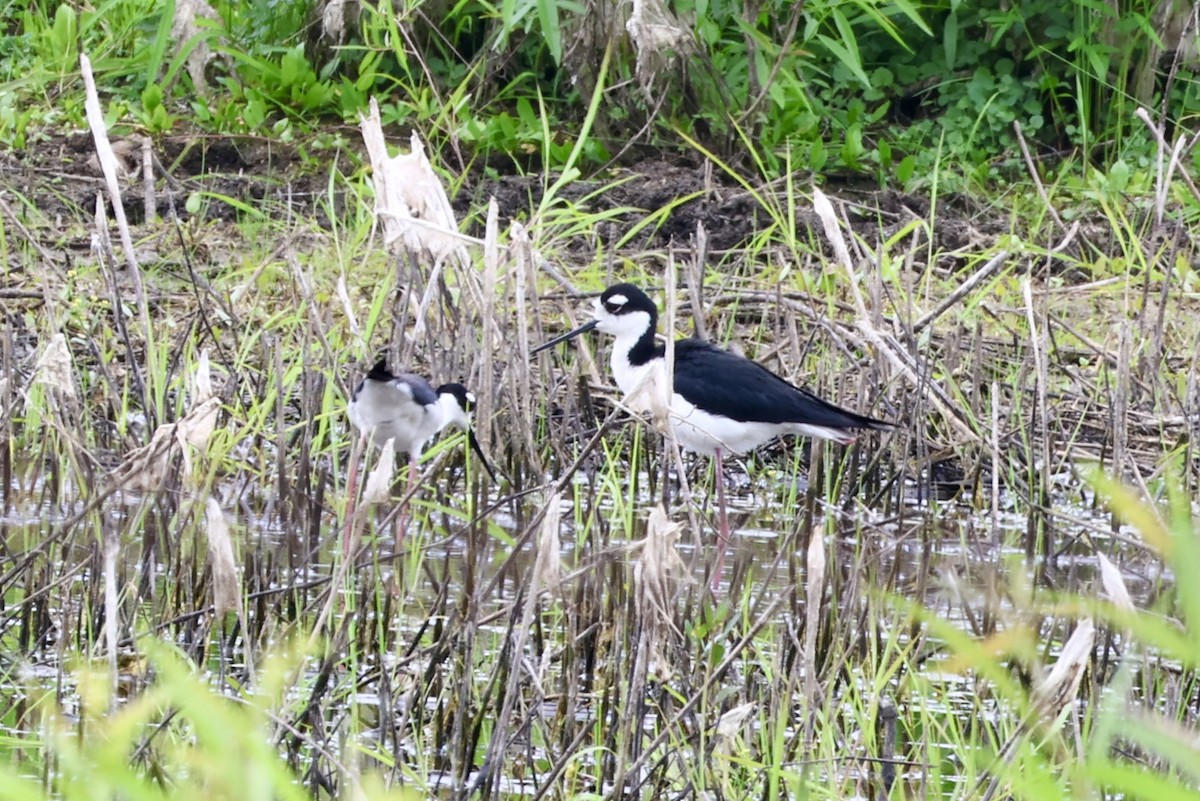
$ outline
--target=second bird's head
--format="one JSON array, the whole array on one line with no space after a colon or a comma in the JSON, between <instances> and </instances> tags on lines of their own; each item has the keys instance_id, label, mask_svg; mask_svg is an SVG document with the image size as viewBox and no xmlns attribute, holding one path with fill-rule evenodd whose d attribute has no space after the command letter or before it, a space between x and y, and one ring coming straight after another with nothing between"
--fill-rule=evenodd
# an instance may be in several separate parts
<instances>
[{"instance_id":1,"label":"second bird's head","mask_svg":"<svg viewBox=\"0 0 1200 801\"><path fill-rule=\"evenodd\" d=\"M444 404L448 409L449 416L445 425L454 425L465 430L470 447L475 451L488 475L495 481L496 475L482 449L470 424L470 414L474 407L476 399L474 394L463 385L459 383L446 383L437 388L436 392L440 398L448 396L452 399L452 403Z\"/></svg>"},{"instance_id":2,"label":"second bird's head","mask_svg":"<svg viewBox=\"0 0 1200 801\"><path fill-rule=\"evenodd\" d=\"M475 404L475 395L463 385L458 383L448 383L440 386L436 391L438 396L448 395L455 401L450 405L450 417L447 422L467 430L470 424L469 415Z\"/></svg>"}]
</instances>

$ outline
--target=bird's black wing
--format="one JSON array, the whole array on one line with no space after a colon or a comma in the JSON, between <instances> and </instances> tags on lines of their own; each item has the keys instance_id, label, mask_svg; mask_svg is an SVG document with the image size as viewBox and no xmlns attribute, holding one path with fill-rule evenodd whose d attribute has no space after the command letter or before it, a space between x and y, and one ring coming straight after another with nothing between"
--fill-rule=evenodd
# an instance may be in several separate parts
<instances>
[{"instance_id":1,"label":"bird's black wing","mask_svg":"<svg viewBox=\"0 0 1200 801\"><path fill-rule=\"evenodd\" d=\"M393 377L393 383L398 385L402 384L408 386L411 391L414 401L422 407L437 403L438 397L433 387L424 377L410 373L402 373Z\"/></svg>"},{"instance_id":2,"label":"bird's black wing","mask_svg":"<svg viewBox=\"0 0 1200 801\"><path fill-rule=\"evenodd\" d=\"M757 363L700 340L688 339L675 342L674 389L705 411L741 422L755 421L775 424L796 423L837 428L870 427L890 427L890 425L840 408L789 382Z\"/></svg>"}]
</instances>

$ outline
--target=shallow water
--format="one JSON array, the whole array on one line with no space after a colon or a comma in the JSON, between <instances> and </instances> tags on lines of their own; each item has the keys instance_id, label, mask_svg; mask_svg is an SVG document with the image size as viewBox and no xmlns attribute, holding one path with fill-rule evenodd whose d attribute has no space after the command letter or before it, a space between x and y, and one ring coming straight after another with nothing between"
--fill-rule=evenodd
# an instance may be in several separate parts
<instances>
[{"instance_id":1,"label":"shallow water","mask_svg":"<svg viewBox=\"0 0 1200 801\"><path fill-rule=\"evenodd\" d=\"M352 625L376 627L370 636L354 635L364 658L343 666L321 709L330 722L352 716L358 744L411 765L438 766L418 781L437 795L480 775L455 765L449 740L435 746L438 731L448 731L447 705L463 689L498 718L500 699L484 700L500 666L522 664L531 678L523 725L583 732L610 722L614 701L607 695L631 669L640 616L626 617L637 604L637 563L652 499L644 494L630 508L606 482L579 474L573 491L602 522L583 517L577 526L575 499L559 500L562 572L572 578L526 613L533 629L519 622L537 557L537 526L528 527L545 502L534 494L499 503L483 522L471 523L453 503L462 497L458 483L448 483L436 508L420 507L400 559L391 558L392 530L384 509L370 513L358 573L337 591L341 600L371 611ZM1092 592L1098 581L1096 560L1089 548L1068 539L1084 529L1123 569L1129 591L1138 603L1148 603L1168 577L1146 553L1105 535L1110 519L1065 499L1054 507L1060 556L1029 568L1023 543L1029 520L1015 511L1021 500L1000 498L998 515L978 511L970 496L924 505L913 487L891 516L854 502L839 508L817 499L810 522L805 504L783 505L769 482L786 473L754 479L736 470L727 478L733 534L721 585L711 600L704 593L716 554L715 511L703 494L703 478L692 478L700 530L691 531L683 502L677 498L671 518L685 525L675 549L687 571L675 577L675 622L682 640L668 633L662 682L687 679L678 692L693 692L702 659L717 659L725 646L696 626L701 623L736 639L738 598L748 598L747 621L766 603L781 602L766 628L772 633L731 665L730 699L747 691L789 658L807 601L809 536L821 536L828 564L826 582L831 608L844 612L840 636L854 639L879 594L911 599L975 636L984 636L1002 619L1022 614L1002 587L1044 582L1058 590ZM150 627L226 675L245 670L237 652L222 652L206 628L168 622L202 610L206 604L204 536L185 497L165 506L130 492L113 497L81 527L83 536L64 536L55 529L83 509L81 504L35 505L36 488L19 492L6 488L3 520L7 606L23 612L3 618L6 657L23 666L0 684L0 702L12 709L41 688L73 693L63 682L62 661L78 649L100 648L98 634L89 637L85 610L99 608L100 568L93 531L112 531L119 539L124 651L134 653L133 629ZM261 646L295 625L311 625L340 562L341 532L331 516L316 542L280 517L265 497L243 495L233 512L247 598L252 625ZM969 678L932 669L923 674L927 696L896 686L884 689L933 714L953 715L962 729L976 725L982 710ZM910 795L948 797L961 790L952 743L945 743L946 764L899 767ZM512 743L527 771L547 771L562 752L529 740L521 729ZM498 790L504 797L530 796L540 785L506 761ZM52 542L39 579L10 572L33 548ZM672 714L643 709L639 728L648 739L661 730ZM851 759L830 775L865 782L872 773ZM602 759L582 756L578 770L612 778ZM464 664L441 664L433 656L462 647ZM18 715L0 728L16 737L28 724ZM848 676L866 686L873 673L848 664ZM592 654L565 658L583 637ZM874 756L860 742L847 752L865 760ZM312 660L309 681L316 679L320 664ZM644 474L636 480L642 489L654 483ZM144 678L129 676L130 693ZM355 619L337 616L334 629ZM734 618L717 608L730 602ZM507 651L520 643L520 659ZM403 588L388 598L393 581ZM380 670L396 675L381 683Z\"/></svg>"}]
</instances>

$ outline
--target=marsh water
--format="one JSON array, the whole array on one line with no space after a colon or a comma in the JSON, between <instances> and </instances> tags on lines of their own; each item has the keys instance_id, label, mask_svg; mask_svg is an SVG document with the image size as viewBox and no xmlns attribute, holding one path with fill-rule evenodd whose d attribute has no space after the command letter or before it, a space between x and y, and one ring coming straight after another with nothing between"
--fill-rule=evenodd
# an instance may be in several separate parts
<instances>
[{"instance_id":1,"label":"marsh water","mask_svg":"<svg viewBox=\"0 0 1200 801\"><path fill-rule=\"evenodd\" d=\"M344 665L319 706L324 725L354 734L328 746L347 758L360 749L387 762L429 764L429 748L443 755L419 781L436 795L454 796L487 780L488 762L456 767L443 733L446 699L456 695L444 672L480 693L523 660L535 685L523 723L505 741L530 767L493 776L492 790L504 796L542 796L548 789L537 773L555 763L557 750L529 733L534 720L564 734L613 723L604 701L639 659L611 639L640 636L637 593L648 510L662 502L661 483L643 472L615 485L606 469L578 474L558 501L560 582L546 587L532 611L528 594L541 548L529 525L545 512L551 488L505 494L506 486L478 498L480 514L471 520L459 505L468 497L460 464L439 474L414 500L418 512L399 558L393 553L392 502L369 513L362 547L345 575L336 515L324 513L317 529L298 530L262 492L245 493L229 515L236 525L251 630L259 648L269 648L293 620L308 620L334 590L348 599L329 629L353 632L342 644L361 651L360 662ZM661 645L636 726L649 740L670 718L653 700L679 678L680 695L721 652L699 629L730 626L730 610L739 608L771 633L730 664L730 687L708 687L716 705L764 683L781 692L773 673L788 662L811 590L810 538L825 543L827 600L836 631L853 641L894 637L897 649L913 645L904 627L885 635L869 617L886 616L887 598L910 601L972 636L989 636L1026 614L1009 595L1016 584L1087 593L1097 588L1096 542L1124 565L1127 585L1139 603L1148 603L1168 579L1138 549L1125 547L1109 516L1083 503L1088 494L1076 486L1052 504L1056 551L1051 558L1025 553L1029 521L1007 497L976 499L969 491L910 480L887 513L853 499L836 505L807 489L806 446L797 446L789 456L734 462L725 474L734 534L720 588L707 592L716 547L711 478L706 459L689 460L692 497L684 498L672 476L672 518L681 523L670 580L675 592L674 643ZM3 497L10 605L3 637L21 647L1 691L10 735L31 724L29 701L48 688L73 695L64 673L99 632L100 542L89 531L65 538L34 568L28 558L86 509L81 502L49 501L46 486L23 484L18 464ZM103 503L92 525L118 540L123 649L132 657L145 636L173 641L220 676L245 674L246 634L229 618L207 630L202 539L184 498L170 511L159 496L121 492ZM946 763L933 766L912 755L903 735L892 753L873 752L862 742L850 748L844 763L819 770L870 787L880 763L891 761L909 797L951 797L964 780L952 742L943 744ZM926 714L955 717L964 729L980 724L981 707L971 673L930 667L916 692L893 681L873 686L871 673L847 663L845 680L876 698L924 707ZM469 634L476 650L468 663L450 669L436 654ZM1046 658L1052 662L1060 634L1053 620L1045 623ZM582 757L576 769L604 777L603 758ZM131 688L150 679L132 661L122 681ZM1013 713L998 699L981 706L992 719ZM323 660L314 654L307 662L310 681L320 683ZM789 736L801 737L800 706ZM54 495L71 499L74 488L61 485ZM611 777L597 791L612 792Z\"/></svg>"}]
</instances>

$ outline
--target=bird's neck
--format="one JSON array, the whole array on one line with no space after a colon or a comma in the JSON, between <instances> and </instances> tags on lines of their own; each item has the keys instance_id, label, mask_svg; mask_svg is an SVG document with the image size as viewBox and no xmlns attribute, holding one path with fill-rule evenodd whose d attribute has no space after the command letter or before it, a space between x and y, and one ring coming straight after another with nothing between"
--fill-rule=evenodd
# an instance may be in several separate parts
<instances>
[{"instance_id":1,"label":"bird's neck","mask_svg":"<svg viewBox=\"0 0 1200 801\"><path fill-rule=\"evenodd\" d=\"M652 317L646 329L638 337L619 338L614 345L614 351L624 352L626 361L633 367L639 367L645 365L661 354L661 348L657 346L655 340L656 320Z\"/></svg>"},{"instance_id":2,"label":"bird's neck","mask_svg":"<svg viewBox=\"0 0 1200 801\"><path fill-rule=\"evenodd\" d=\"M663 356L663 348L657 345L654 337L655 327L653 321L642 334L619 336L614 343L611 353L611 365L614 377L618 385L624 393L628 394L635 391L642 383L649 368L656 358Z\"/></svg>"},{"instance_id":3,"label":"bird's neck","mask_svg":"<svg viewBox=\"0 0 1200 801\"><path fill-rule=\"evenodd\" d=\"M453 394L447 393L438 395L438 405L441 417L439 427L439 431L450 425L456 425L463 429L468 426L465 415Z\"/></svg>"}]
</instances>

